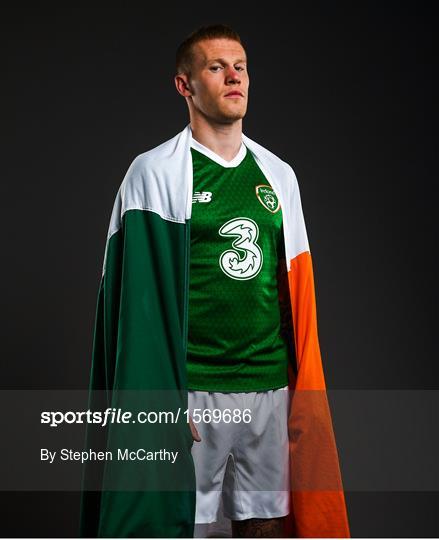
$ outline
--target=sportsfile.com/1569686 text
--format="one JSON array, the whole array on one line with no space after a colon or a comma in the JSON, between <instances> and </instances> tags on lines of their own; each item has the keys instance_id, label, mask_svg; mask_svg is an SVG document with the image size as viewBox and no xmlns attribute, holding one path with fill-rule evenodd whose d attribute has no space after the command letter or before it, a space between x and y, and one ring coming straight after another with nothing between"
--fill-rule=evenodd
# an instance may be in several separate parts
<instances>
[{"instance_id":1,"label":"sportsfile.com/1569686 text","mask_svg":"<svg viewBox=\"0 0 439 540\"><path fill-rule=\"evenodd\" d=\"M103 427L109 424L123 424L136 423L147 424L168 423L175 424L179 422L181 416L185 416L188 423L190 416L195 424L202 423L250 423L252 418L251 415L251 409L228 408L222 409L195 409L191 411L187 408L184 412L180 407L175 411L139 411L134 414L130 411L124 411L119 408L108 408L103 411L43 411L41 414L41 424L45 424L51 427L56 427L63 424L97 424Z\"/></svg>"}]
</instances>

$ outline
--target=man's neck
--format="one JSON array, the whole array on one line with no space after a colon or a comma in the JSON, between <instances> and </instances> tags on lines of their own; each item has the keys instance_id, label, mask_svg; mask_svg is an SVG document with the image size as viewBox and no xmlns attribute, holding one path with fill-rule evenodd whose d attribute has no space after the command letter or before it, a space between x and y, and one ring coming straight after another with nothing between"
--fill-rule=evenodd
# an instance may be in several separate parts
<instances>
[{"instance_id":1,"label":"man's neck","mask_svg":"<svg viewBox=\"0 0 439 540\"><path fill-rule=\"evenodd\" d=\"M191 119L191 125L192 137L197 141L227 161L231 161L239 152L242 142L242 120L237 121L232 124L217 124L209 123L203 119Z\"/></svg>"}]
</instances>

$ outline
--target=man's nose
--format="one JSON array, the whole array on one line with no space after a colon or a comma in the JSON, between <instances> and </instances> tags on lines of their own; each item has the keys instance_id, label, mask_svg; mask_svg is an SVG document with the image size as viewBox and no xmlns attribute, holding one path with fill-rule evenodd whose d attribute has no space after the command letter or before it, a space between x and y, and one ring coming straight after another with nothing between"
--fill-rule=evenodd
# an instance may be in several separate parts
<instances>
[{"instance_id":1,"label":"man's nose","mask_svg":"<svg viewBox=\"0 0 439 540\"><path fill-rule=\"evenodd\" d=\"M238 71L233 67L228 67L227 70L226 75L228 83L229 82L240 82L240 76Z\"/></svg>"}]
</instances>

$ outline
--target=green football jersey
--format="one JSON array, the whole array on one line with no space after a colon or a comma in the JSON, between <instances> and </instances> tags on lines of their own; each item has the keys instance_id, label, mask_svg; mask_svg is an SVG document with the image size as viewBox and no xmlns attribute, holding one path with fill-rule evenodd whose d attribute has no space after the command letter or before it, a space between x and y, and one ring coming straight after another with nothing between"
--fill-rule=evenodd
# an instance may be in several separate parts
<instances>
[{"instance_id":1,"label":"green football jersey","mask_svg":"<svg viewBox=\"0 0 439 540\"><path fill-rule=\"evenodd\" d=\"M291 352L287 340L281 333L281 313L279 304L277 277L279 254L283 249L282 212L278 198L250 152L243 143L237 156L229 163L194 139L191 149L193 166L193 193L191 227L187 371L189 389L222 392L240 392L263 391L284 387L288 384L287 368Z\"/></svg>"}]
</instances>

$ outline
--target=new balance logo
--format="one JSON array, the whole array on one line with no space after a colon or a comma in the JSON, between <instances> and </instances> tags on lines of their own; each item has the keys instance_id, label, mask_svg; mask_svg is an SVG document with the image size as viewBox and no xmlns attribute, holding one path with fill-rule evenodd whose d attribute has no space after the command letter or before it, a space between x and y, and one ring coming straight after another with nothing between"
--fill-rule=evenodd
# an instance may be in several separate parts
<instances>
[{"instance_id":1,"label":"new balance logo","mask_svg":"<svg viewBox=\"0 0 439 540\"><path fill-rule=\"evenodd\" d=\"M193 203L199 202L202 203L206 203L211 201L212 197L212 192L194 192L194 194L192 200Z\"/></svg>"}]
</instances>

